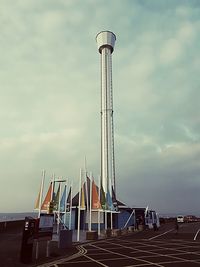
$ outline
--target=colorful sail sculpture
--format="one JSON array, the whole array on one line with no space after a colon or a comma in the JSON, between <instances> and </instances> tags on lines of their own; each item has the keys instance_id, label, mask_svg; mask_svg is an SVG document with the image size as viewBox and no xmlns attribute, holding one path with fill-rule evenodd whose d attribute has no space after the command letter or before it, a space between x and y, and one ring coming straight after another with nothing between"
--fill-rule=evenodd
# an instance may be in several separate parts
<instances>
[{"instance_id":1,"label":"colorful sail sculpture","mask_svg":"<svg viewBox=\"0 0 200 267\"><path fill-rule=\"evenodd\" d=\"M71 201L72 187L70 186L69 192L67 197L66 210L68 213L70 210L70 208L72 204Z\"/></svg>"},{"instance_id":2,"label":"colorful sail sculpture","mask_svg":"<svg viewBox=\"0 0 200 267\"><path fill-rule=\"evenodd\" d=\"M49 207L50 201L51 203L52 193L53 187L52 182L51 182L45 198L42 204L41 209L42 210L46 210L47 211Z\"/></svg>"},{"instance_id":3,"label":"colorful sail sculpture","mask_svg":"<svg viewBox=\"0 0 200 267\"><path fill-rule=\"evenodd\" d=\"M92 184L92 209L102 209L102 207L99 197L97 190L97 188L93 179Z\"/></svg>"},{"instance_id":4,"label":"colorful sail sculpture","mask_svg":"<svg viewBox=\"0 0 200 267\"><path fill-rule=\"evenodd\" d=\"M84 183L81 189L81 202L80 207L83 211L84 210L86 209L85 200L85 185Z\"/></svg>"},{"instance_id":5,"label":"colorful sail sculpture","mask_svg":"<svg viewBox=\"0 0 200 267\"><path fill-rule=\"evenodd\" d=\"M87 204L86 207L88 211L90 208L90 186L91 182L89 177L87 175L86 177L86 182L85 180L86 187L85 185L86 192L86 196Z\"/></svg>"},{"instance_id":6,"label":"colorful sail sculpture","mask_svg":"<svg viewBox=\"0 0 200 267\"><path fill-rule=\"evenodd\" d=\"M55 196L53 199L53 208L56 212L58 209L59 204L60 192L60 184L59 184L56 195Z\"/></svg>"},{"instance_id":7,"label":"colorful sail sculpture","mask_svg":"<svg viewBox=\"0 0 200 267\"><path fill-rule=\"evenodd\" d=\"M109 190L106 195L106 203L107 201L108 210L113 211L115 210L114 207L111 196Z\"/></svg>"},{"instance_id":8,"label":"colorful sail sculpture","mask_svg":"<svg viewBox=\"0 0 200 267\"><path fill-rule=\"evenodd\" d=\"M106 210L107 208L106 198L104 190L102 185L101 183L100 196L100 200L102 208L102 209Z\"/></svg>"},{"instance_id":9,"label":"colorful sail sculpture","mask_svg":"<svg viewBox=\"0 0 200 267\"><path fill-rule=\"evenodd\" d=\"M118 207L116 195L114 189L112 185L112 202L115 210L118 211Z\"/></svg>"},{"instance_id":10,"label":"colorful sail sculpture","mask_svg":"<svg viewBox=\"0 0 200 267\"><path fill-rule=\"evenodd\" d=\"M60 205L60 212L65 212L66 206L66 188L67 190L66 186L67 185L65 185L63 193L61 198Z\"/></svg>"}]
</instances>

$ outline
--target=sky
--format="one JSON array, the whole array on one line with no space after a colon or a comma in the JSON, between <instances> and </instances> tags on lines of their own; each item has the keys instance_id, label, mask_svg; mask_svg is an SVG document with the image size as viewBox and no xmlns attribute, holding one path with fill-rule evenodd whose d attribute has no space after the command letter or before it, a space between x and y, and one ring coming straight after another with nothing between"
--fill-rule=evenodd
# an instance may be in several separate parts
<instances>
[{"instance_id":1,"label":"sky","mask_svg":"<svg viewBox=\"0 0 200 267\"><path fill-rule=\"evenodd\" d=\"M199 114L200 82L200 58L199 53L200 33L200 1L190 0L84 0L17 0L0 0L0 186L0 212L13 212L32 211L40 186L42 170L46 169L45 188L47 188L52 175L73 181L74 192L78 190L80 168L84 168L84 158L87 158L87 169L97 179L100 173L100 59L95 38L100 31L107 30L114 32L117 39L112 57L113 65L113 80L116 177L117 198L132 207L149 207L161 213L181 213L200 214L200 118Z\"/></svg>"}]
</instances>

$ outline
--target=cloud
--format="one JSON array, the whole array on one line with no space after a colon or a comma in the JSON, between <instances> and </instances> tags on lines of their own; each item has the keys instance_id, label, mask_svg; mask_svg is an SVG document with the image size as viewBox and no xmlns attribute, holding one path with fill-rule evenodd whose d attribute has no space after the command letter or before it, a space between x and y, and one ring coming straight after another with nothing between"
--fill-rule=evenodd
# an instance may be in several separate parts
<instances>
[{"instance_id":1,"label":"cloud","mask_svg":"<svg viewBox=\"0 0 200 267\"><path fill-rule=\"evenodd\" d=\"M171 144L166 145L160 153L159 153L152 149L151 150L147 150L148 145L143 146L137 142L137 146L131 145L129 142L129 149L126 149L126 158L120 158L120 163L124 166L126 170L125 172L118 170L120 175L117 178L119 189L123 188L120 195L123 199L131 205L136 206L140 205L144 206L148 205L156 207L159 212L163 212L165 213L181 211L187 212L197 210L198 203L196 197L189 200L195 187L199 187L199 181L198 177L199 169L198 163L200 155L200 148L199 144L192 144L188 145L187 143ZM187 198L190 203L189 205L184 199ZM132 164L130 164L130 160L126 162L127 159L132 159ZM186 203L183 207L182 203Z\"/></svg>"},{"instance_id":2,"label":"cloud","mask_svg":"<svg viewBox=\"0 0 200 267\"><path fill-rule=\"evenodd\" d=\"M116 45L113 55L113 84L117 187L118 197L131 205L145 206L149 204L160 211L187 209L191 206L198 212L197 198L193 193L197 193L199 166L199 118L198 114L199 102L199 72L200 62L198 58L199 48L199 7L194 0L189 3L177 1L164 2L160 1L149 2L145 1L103 1L39 1L18 1L14 3L8 0L2 2L0 13L0 48L2 52L0 56L0 121L1 125L0 142L0 162L2 166L0 172L0 180L5 186L0 192L3 199L12 196L16 198L15 205L10 202L0 204L0 211L8 210L12 211L32 210L34 200L37 194L43 167L47 172L47 182L52 174L69 177L76 185L79 178L79 170L84 164L84 157L87 156L88 167L94 174L95 178L99 175L100 157L100 59L95 40L96 34L102 30L112 30L117 36ZM183 202L187 192L187 203ZM169 198L171 191L173 195Z\"/></svg>"},{"instance_id":3,"label":"cloud","mask_svg":"<svg viewBox=\"0 0 200 267\"><path fill-rule=\"evenodd\" d=\"M161 56L160 54L161 62L165 64L170 63L175 61L180 58L182 54L182 52L183 54L181 45L178 40L174 39L170 39L166 41L161 50Z\"/></svg>"}]
</instances>

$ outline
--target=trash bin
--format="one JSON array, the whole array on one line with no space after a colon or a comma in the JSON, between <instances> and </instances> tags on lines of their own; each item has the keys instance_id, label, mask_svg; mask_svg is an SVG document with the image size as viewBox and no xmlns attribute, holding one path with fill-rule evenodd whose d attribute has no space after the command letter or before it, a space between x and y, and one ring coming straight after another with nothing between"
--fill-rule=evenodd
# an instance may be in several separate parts
<instances>
[{"instance_id":1,"label":"trash bin","mask_svg":"<svg viewBox=\"0 0 200 267\"><path fill-rule=\"evenodd\" d=\"M58 247L61 248L71 248L72 246L72 230L62 229L64 230L60 230L59 235L59 240Z\"/></svg>"},{"instance_id":2,"label":"trash bin","mask_svg":"<svg viewBox=\"0 0 200 267\"><path fill-rule=\"evenodd\" d=\"M34 240L35 224L36 220L34 218L30 217L25 217L24 229L23 231L21 248L20 255L20 261L23 263L31 263L32 259L33 244Z\"/></svg>"}]
</instances>

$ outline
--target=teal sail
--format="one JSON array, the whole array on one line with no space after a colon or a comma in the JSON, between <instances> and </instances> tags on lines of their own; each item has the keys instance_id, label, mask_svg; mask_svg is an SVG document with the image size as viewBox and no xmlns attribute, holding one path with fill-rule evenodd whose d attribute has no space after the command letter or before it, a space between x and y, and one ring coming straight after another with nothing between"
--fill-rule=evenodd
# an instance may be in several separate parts
<instances>
[{"instance_id":1,"label":"teal sail","mask_svg":"<svg viewBox=\"0 0 200 267\"><path fill-rule=\"evenodd\" d=\"M60 212L65 212L66 202L66 184L62 195L62 197L60 203Z\"/></svg>"},{"instance_id":2,"label":"teal sail","mask_svg":"<svg viewBox=\"0 0 200 267\"><path fill-rule=\"evenodd\" d=\"M109 190L106 195L106 203L107 201L108 210L114 211L115 210L112 200Z\"/></svg>"}]
</instances>

